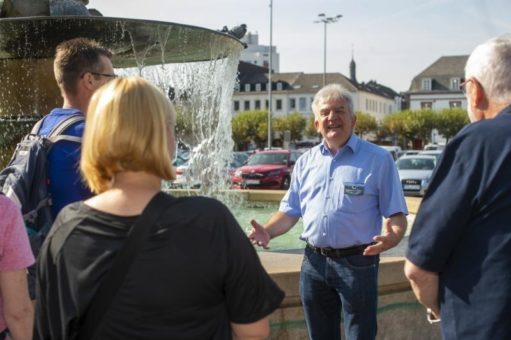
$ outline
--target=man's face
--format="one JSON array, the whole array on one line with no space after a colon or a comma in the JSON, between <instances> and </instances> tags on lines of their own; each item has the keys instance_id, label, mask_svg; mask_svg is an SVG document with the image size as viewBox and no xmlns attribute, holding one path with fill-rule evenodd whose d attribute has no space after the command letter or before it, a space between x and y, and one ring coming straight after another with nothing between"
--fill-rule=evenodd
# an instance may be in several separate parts
<instances>
[{"instance_id":1,"label":"man's face","mask_svg":"<svg viewBox=\"0 0 511 340\"><path fill-rule=\"evenodd\" d=\"M344 145L348 140L353 132L356 120L355 116L349 111L349 108L343 99L330 99L319 103L318 110L319 114L315 116L315 126L317 131L322 135L330 149L336 150Z\"/></svg>"}]
</instances>

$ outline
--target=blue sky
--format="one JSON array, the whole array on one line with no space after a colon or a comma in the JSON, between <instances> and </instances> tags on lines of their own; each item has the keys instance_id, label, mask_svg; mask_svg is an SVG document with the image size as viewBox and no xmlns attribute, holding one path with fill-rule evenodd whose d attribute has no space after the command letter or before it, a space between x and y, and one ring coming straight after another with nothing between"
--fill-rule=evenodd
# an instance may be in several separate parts
<instances>
[{"instance_id":1,"label":"blue sky","mask_svg":"<svg viewBox=\"0 0 511 340\"><path fill-rule=\"evenodd\" d=\"M494 36L511 33L511 0L505 0L300 0L273 0L273 43L280 55L280 72L292 72L323 73L323 24L314 24L318 13L324 13L328 16L343 15L339 22L327 26L327 72L340 72L348 76L352 50L357 64L357 77L359 81L375 80L398 91L407 90L413 77L443 55L468 55L476 45ZM141 1L127 0L90 0L88 8L97 8L106 16L157 20L187 24L214 29L246 23L250 32L258 32L260 44L269 44L270 0L145 0Z\"/></svg>"}]
</instances>

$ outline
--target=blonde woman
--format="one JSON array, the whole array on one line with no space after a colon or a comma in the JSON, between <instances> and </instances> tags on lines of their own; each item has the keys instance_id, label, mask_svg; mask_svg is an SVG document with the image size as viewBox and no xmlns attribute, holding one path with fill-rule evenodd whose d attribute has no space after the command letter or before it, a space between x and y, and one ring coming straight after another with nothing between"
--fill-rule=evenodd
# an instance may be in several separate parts
<instances>
[{"instance_id":1,"label":"blonde woman","mask_svg":"<svg viewBox=\"0 0 511 340\"><path fill-rule=\"evenodd\" d=\"M84 179L97 196L85 201L68 205L59 215L42 249L38 263L38 304L36 308L36 339L70 339L79 336L85 315L102 281L111 269L113 260L123 245L132 226L148 204L160 191L161 179L168 180L175 178L171 162L175 148L174 126L176 114L168 98L157 88L140 77L116 78L97 91L91 100L87 114L80 166ZM99 339L255 339L269 336L268 315L279 306L284 295L263 269L253 248L237 223L226 207L218 201L202 197L175 198L171 207L162 212L154 226L148 225L150 232L94 334Z\"/></svg>"}]
</instances>

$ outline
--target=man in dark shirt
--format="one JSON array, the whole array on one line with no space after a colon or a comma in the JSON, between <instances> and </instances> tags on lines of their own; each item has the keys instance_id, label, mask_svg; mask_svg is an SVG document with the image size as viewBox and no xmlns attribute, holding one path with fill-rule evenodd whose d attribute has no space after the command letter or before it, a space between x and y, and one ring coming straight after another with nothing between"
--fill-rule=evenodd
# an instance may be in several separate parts
<instances>
[{"instance_id":1,"label":"man in dark shirt","mask_svg":"<svg viewBox=\"0 0 511 340\"><path fill-rule=\"evenodd\" d=\"M462 88L466 91L469 116L472 123L464 128L447 146L416 218L409 241L405 272L419 301L428 308L429 320L441 319L442 331L445 339L511 339L511 182L509 176L511 165L511 35L492 39L477 47L468 59Z\"/></svg>"}]
</instances>

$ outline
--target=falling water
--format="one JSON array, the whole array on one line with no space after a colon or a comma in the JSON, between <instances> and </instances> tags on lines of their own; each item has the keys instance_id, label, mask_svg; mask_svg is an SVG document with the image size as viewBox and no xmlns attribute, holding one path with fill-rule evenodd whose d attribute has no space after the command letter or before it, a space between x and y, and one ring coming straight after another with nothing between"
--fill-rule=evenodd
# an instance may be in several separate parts
<instances>
[{"instance_id":1,"label":"falling water","mask_svg":"<svg viewBox=\"0 0 511 340\"><path fill-rule=\"evenodd\" d=\"M221 190L226 188L228 180L226 166L230 161L233 144L231 137L231 117L232 95L235 87L237 65L242 46L238 40L221 33L191 26L172 23L118 18L92 17L38 17L34 18L12 18L0 20L0 81L2 85L0 92L0 121L1 127L0 146L4 149L12 142L9 138L17 140L30 129L36 119L46 114L51 108L60 106L61 99L52 74L52 58L55 47L59 42L79 36L96 39L114 52L113 63L121 74L142 76L158 85L167 93L171 93L177 110L181 113L191 128L187 131L176 131L177 137L192 149L188 176L202 182L200 193L218 197ZM10 153L3 152L0 157L10 157ZM14 137L13 130L19 131Z\"/></svg>"}]
</instances>

